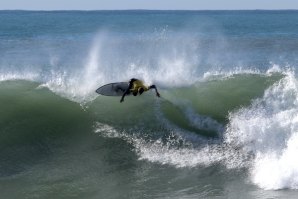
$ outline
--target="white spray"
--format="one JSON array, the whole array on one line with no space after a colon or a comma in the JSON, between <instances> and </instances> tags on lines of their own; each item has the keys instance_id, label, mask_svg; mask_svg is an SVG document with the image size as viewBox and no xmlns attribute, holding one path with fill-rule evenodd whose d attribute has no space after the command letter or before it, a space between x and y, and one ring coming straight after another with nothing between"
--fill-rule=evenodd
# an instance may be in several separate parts
<instances>
[{"instance_id":1,"label":"white spray","mask_svg":"<svg viewBox=\"0 0 298 199\"><path fill-rule=\"evenodd\" d=\"M288 72L285 78L268 89L265 93L263 98L255 101L251 107L242 109L230 115L230 123L226 135L226 142L235 147L240 147L248 154L253 154L253 158L250 169L252 181L264 189L282 189L287 188L294 189L298 189L298 158L297 160L298 149L298 85L293 72Z\"/></svg>"}]
</instances>

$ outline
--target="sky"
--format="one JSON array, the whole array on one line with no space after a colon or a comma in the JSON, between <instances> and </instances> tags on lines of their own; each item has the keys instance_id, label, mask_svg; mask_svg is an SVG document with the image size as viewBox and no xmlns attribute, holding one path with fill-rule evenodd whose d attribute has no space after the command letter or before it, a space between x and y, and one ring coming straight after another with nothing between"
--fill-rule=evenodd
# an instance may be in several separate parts
<instances>
[{"instance_id":1,"label":"sky","mask_svg":"<svg viewBox=\"0 0 298 199\"><path fill-rule=\"evenodd\" d=\"M18 9L25 10L112 10L139 9L162 10L243 10L266 9L270 10L273 9L298 9L298 0L0 0L0 10L14 10Z\"/></svg>"}]
</instances>

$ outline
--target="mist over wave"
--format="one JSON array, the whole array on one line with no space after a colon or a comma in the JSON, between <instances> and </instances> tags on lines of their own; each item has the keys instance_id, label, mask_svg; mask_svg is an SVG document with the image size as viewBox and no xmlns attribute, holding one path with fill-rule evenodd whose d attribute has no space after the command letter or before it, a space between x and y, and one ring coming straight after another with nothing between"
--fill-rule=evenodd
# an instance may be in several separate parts
<instances>
[{"instance_id":1,"label":"mist over wave","mask_svg":"<svg viewBox=\"0 0 298 199\"><path fill-rule=\"evenodd\" d=\"M226 66L224 62L221 64L215 61L212 57L222 53L217 50L211 52L205 49L204 39L200 38L198 35L181 33L173 33L167 27L156 30L150 34L141 34L137 37L127 38L109 31L98 31L90 40L83 39L75 42L71 41L64 46L59 45L59 41L48 39L34 43L35 51L25 52L28 45L25 41L15 53L21 58L15 60L9 57L1 63L0 69L1 73L0 80L21 79L35 81L40 83L44 86L49 88L57 94L78 102L87 102L93 100L96 96L94 90L104 84L112 82L127 81L133 77L142 79L148 84L154 83L163 88L169 88L187 86L192 85L209 77L224 76L230 76L237 73L261 73L265 71L260 71L254 67L248 68L242 68L238 66ZM209 44L208 49L214 47L222 49L227 45L221 37ZM272 68L269 64L268 68Z\"/></svg>"},{"instance_id":2,"label":"mist over wave","mask_svg":"<svg viewBox=\"0 0 298 199\"><path fill-rule=\"evenodd\" d=\"M179 42L178 38L172 38L170 42L167 38L159 38L159 35L153 35L153 38L140 37L127 41L123 38L100 31L94 37L89 43L91 47L79 48L79 52L74 51L68 47L66 50L73 54L74 58L65 56L65 52L60 54L53 52L37 61L36 54L28 55L30 57L34 57L34 59L28 59L28 63L15 63L13 67L7 67L7 63L3 63L1 73L1 80L18 79L33 80L41 83L56 92L77 101L90 100L96 96L92 93L97 87L106 83L121 81L128 81L130 78L135 77L142 79L149 84L154 82L166 87L189 85L195 82L200 76L196 70L198 63L195 53L196 46L187 39L183 43ZM49 51L56 49L46 49ZM46 47L39 46L41 49ZM190 49L189 46L194 46ZM22 64L22 67L17 65Z\"/></svg>"}]
</instances>

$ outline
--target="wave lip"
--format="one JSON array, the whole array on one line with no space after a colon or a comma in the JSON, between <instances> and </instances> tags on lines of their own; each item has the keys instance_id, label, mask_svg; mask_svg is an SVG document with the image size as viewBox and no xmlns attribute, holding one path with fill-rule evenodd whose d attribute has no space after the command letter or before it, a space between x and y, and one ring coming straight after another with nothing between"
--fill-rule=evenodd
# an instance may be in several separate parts
<instances>
[{"instance_id":1,"label":"wave lip","mask_svg":"<svg viewBox=\"0 0 298 199\"><path fill-rule=\"evenodd\" d=\"M6 81L9 80L26 80L33 81L37 79L39 75L40 74L28 72L26 73L18 73L8 72L10 73L6 73L0 74L0 82Z\"/></svg>"}]
</instances>

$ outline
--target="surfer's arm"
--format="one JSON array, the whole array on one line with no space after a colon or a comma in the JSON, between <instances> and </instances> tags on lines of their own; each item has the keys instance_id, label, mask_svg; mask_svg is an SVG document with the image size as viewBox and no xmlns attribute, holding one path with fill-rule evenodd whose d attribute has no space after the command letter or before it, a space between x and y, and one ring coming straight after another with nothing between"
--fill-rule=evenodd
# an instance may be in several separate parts
<instances>
[{"instance_id":1,"label":"surfer's arm","mask_svg":"<svg viewBox=\"0 0 298 199\"><path fill-rule=\"evenodd\" d=\"M158 97L160 97L160 95L158 91L156 86L154 85L152 85L148 88L151 89L155 89L156 95Z\"/></svg>"}]
</instances>

